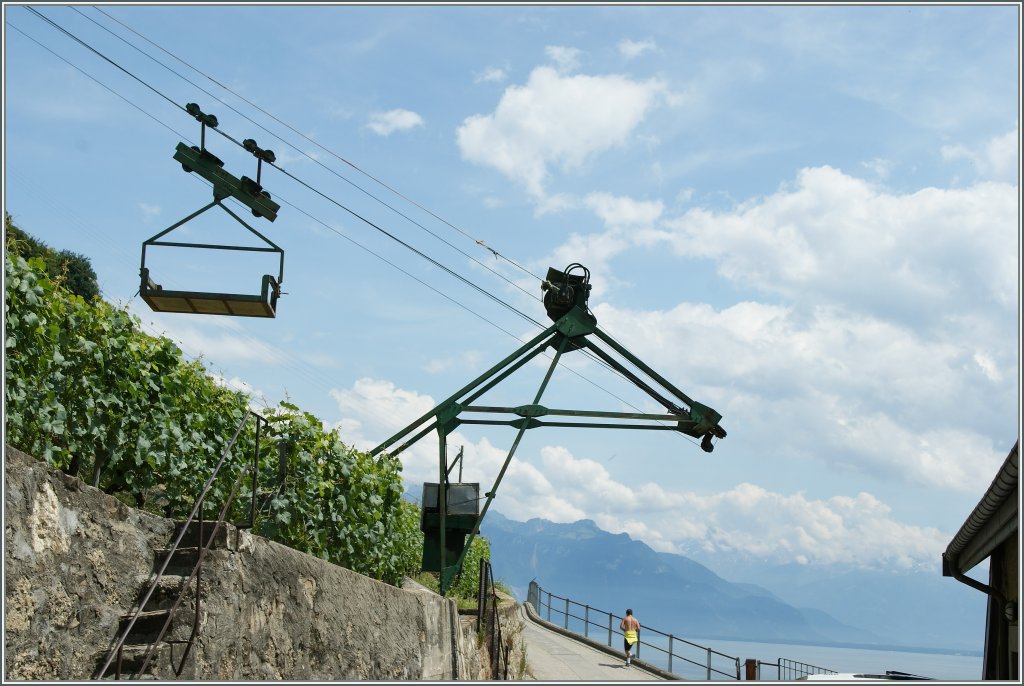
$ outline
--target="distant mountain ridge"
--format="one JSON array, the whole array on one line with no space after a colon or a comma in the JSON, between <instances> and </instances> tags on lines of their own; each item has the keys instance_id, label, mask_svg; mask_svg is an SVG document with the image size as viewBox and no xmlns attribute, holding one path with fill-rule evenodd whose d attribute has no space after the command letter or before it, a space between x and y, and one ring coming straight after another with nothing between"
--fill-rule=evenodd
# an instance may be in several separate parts
<instances>
[{"instance_id":1,"label":"distant mountain ridge","mask_svg":"<svg viewBox=\"0 0 1024 686\"><path fill-rule=\"evenodd\" d=\"M545 590L620 616L630 606L646 625L682 637L888 647L898 646L979 650L983 626L962 626L964 618L960 612L959 633L932 618L918 619L908 632L905 616L886 619L884 612L870 612L871 608L883 610L892 603L885 573L864 576L847 571L833 578L829 568L791 570L765 567L763 583L727 581L702 563L684 556L657 552L628 535L605 532L589 519L563 525L538 518L518 523L492 511L483 522L482 532L491 542L491 558L496 577L505 582L522 601L530 581L535 579ZM938 578L934 586L962 598L960 583ZM892 592L913 596L913 584L903 579ZM855 588L861 578L870 580L871 588ZM762 580L747 567L746 575Z\"/></svg>"}]
</instances>

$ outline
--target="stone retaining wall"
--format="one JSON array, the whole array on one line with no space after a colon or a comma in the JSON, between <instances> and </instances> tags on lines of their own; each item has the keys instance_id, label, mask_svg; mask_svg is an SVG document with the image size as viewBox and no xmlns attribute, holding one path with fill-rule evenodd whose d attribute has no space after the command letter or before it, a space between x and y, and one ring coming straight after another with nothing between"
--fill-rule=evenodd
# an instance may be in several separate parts
<instances>
[{"instance_id":1,"label":"stone retaining wall","mask_svg":"<svg viewBox=\"0 0 1024 686\"><path fill-rule=\"evenodd\" d=\"M204 562L200 630L181 678L207 680L476 680L489 677L486 657L482 661L473 619L459 619L454 602L420 587L396 588L232 527L225 548L213 550ZM8 446L5 450L5 680L87 680L105 659L122 615L128 613L151 577L157 549L168 547L174 535L174 522L127 507L119 501ZM166 667L157 667L157 675L166 676Z\"/></svg>"}]
</instances>

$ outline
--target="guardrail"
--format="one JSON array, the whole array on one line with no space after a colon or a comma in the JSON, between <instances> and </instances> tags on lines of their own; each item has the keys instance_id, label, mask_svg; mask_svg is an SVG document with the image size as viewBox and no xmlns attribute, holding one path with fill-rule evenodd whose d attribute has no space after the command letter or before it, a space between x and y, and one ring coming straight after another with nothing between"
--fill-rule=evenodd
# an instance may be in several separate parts
<instances>
[{"instance_id":1,"label":"guardrail","mask_svg":"<svg viewBox=\"0 0 1024 686\"><path fill-rule=\"evenodd\" d=\"M663 632L643 626L638 635L638 642L635 647L635 657L675 674L711 681L716 678L737 680L741 678L740 659ZM586 638L598 640L615 649L621 647L613 644L613 636L623 637L618 627L622 617L606 611L573 601L568 598L555 595L531 581L527 599L538 615L549 622Z\"/></svg>"},{"instance_id":2,"label":"guardrail","mask_svg":"<svg viewBox=\"0 0 1024 686\"><path fill-rule=\"evenodd\" d=\"M762 672L762 667L776 668L775 679L781 681L790 681L814 674L838 674L835 671L801 662L782 658L778 658L776 662L768 662L756 659L756 680L766 680L772 677Z\"/></svg>"}]
</instances>

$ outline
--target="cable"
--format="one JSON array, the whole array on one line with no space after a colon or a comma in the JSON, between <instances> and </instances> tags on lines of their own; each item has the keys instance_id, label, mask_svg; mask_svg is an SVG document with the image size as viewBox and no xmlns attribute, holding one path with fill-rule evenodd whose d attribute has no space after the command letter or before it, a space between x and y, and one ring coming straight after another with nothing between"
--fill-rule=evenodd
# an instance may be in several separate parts
<instances>
[{"instance_id":1,"label":"cable","mask_svg":"<svg viewBox=\"0 0 1024 686\"><path fill-rule=\"evenodd\" d=\"M79 14L177 76L205 93L282 142L288 145L314 162L436 238L520 290L534 298L542 300L474 258L387 203L345 178L293 144L276 135L248 116L150 55L122 37L109 30L75 9ZM266 111L204 72L97 7L96 10L227 91L238 97L287 128L328 152L340 160L412 204L422 209L494 253L519 267L535 278L541 279L513 261L506 258L496 251L417 203L408 198L384 182L368 174L352 163L306 136L293 127ZM299 179L275 164L271 163L278 170L371 226L387 235L447 272L506 307L511 309L525 319L542 329L546 327L541 323L518 310L489 292L485 292L478 286L402 241ZM624 375L588 351L582 351L584 355L626 380ZM240 144L233 138L219 130L217 131L233 142ZM621 402L626 402L613 394Z\"/></svg>"},{"instance_id":2,"label":"cable","mask_svg":"<svg viewBox=\"0 0 1024 686\"><path fill-rule=\"evenodd\" d=\"M300 208L278 196L281 201L340 237L346 240L409 277L480 319L517 340L522 340L514 334L450 296L434 287L362 244ZM16 27L8 23L11 27L104 88L169 130L183 138L188 138L109 87L80 68ZM196 178L197 182L210 186L205 180ZM238 143L232 138L224 134L228 139ZM175 341L181 347L186 347L182 343ZM447 268L437 264L451 273ZM310 380L317 377L310 376Z\"/></svg>"},{"instance_id":3,"label":"cable","mask_svg":"<svg viewBox=\"0 0 1024 686\"><path fill-rule=\"evenodd\" d=\"M100 52L38 11L31 7L25 5L25 9L98 56L143 85L178 108L184 111L184 107L178 104L172 99Z\"/></svg>"},{"instance_id":4,"label":"cable","mask_svg":"<svg viewBox=\"0 0 1024 686\"><path fill-rule=\"evenodd\" d=\"M267 163L301 185L302 185L398 243L472 288L541 328L546 328L528 315L471 281L381 227L295 176L273 162ZM185 109L169 97L56 23L30 7L25 7L32 13L136 80L180 109ZM219 128L211 129L245 150L244 144Z\"/></svg>"},{"instance_id":5,"label":"cable","mask_svg":"<svg viewBox=\"0 0 1024 686\"><path fill-rule=\"evenodd\" d=\"M206 73L161 46L98 7L93 8L117 23L209 80L228 92L242 100L259 111L365 176L393 193L404 200L417 207L474 242L488 250L497 257L506 261L539 281L543 279L486 244L483 240L477 239L471 235L367 172L355 164L297 130Z\"/></svg>"},{"instance_id":6,"label":"cable","mask_svg":"<svg viewBox=\"0 0 1024 686\"><path fill-rule=\"evenodd\" d=\"M434 265L491 299L522 317L528 321L541 328L546 328L534 319L471 281L417 249L393 234L374 223L345 206L336 200L303 181L289 172L273 163L268 163L293 180L349 213L353 216L380 232ZM171 103L174 106L184 111L186 110L163 93L112 60L73 34L32 8L26 8L38 17L78 43L128 75ZM568 370L620 401L639 411L639 409L627 401L596 383L580 374L571 368L567 368ZM493 324L493 322L478 314L448 296L443 294L432 287L429 287L437 292L487 322ZM246 148L242 143L225 132L219 129L212 129L227 139L244 149ZM365 247L360 245L351 239L338 232L324 223L316 219L302 211L306 215L322 224L339 235L367 250ZM589 351L583 351L590 357L608 368L621 377L621 373L613 369L603 361L588 354ZM518 337L499 326L495 326L507 334L511 335L518 340L522 340ZM376 256L392 266L398 267L378 255ZM146 111L134 104L132 105L144 112ZM417 279L422 285L428 285L418 279ZM403 272L410 276L412 275L399 268ZM381 183L386 187L390 188L385 184ZM347 163L347 160L342 160Z\"/></svg>"},{"instance_id":7,"label":"cable","mask_svg":"<svg viewBox=\"0 0 1024 686\"><path fill-rule=\"evenodd\" d=\"M459 307L469 312L480 319L516 339L520 338L462 303L444 293L392 262L321 220L315 217L296 205L285 200L278 194L277 199L332 232L392 267L448 300Z\"/></svg>"},{"instance_id":8,"label":"cable","mask_svg":"<svg viewBox=\"0 0 1024 686\"><path fill-rule=\"evenodd\" d=\"M72 7L79 14L188 83L216 100L276 139L290 147L327 171L424 231L470 260L535 300L540 298L459 248L422 224L357 184L346 178L291 142L276 134L233 106L168 66L151 55L86 15L76 8ZM217 81L148 39L100 9L95 9L188 66L219 86L248 103L287 128L313 143L319 145L289 125L265 111ZM388 186L322 146L319 146L363 174L440 220L445 221L435 214L423 208ZM485 245L483 241L473 239L477 243L484 246L497 256L501 254Z\"/></svg>"},{"instance_id":9,"label":"cable","mask_svg":"<svg viewBox=\"0 0 1024 686\"><path fill-rule=\"evenodd\" d=\"M55 52L43 44L14 25L7 23L8 26L38 45L48 52L75 69L108 91L144 114L180 137L188 138L173 128L128 99L118 93L86 72L76 65Z\"/></svg>"}]
</instances>

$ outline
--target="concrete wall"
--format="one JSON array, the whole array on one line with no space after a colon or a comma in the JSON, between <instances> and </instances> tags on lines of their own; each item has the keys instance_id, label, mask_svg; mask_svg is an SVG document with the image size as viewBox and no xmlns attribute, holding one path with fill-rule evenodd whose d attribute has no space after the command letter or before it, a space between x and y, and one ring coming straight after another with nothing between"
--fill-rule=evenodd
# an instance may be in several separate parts
<instances>
[{"instance_id":1,"label":"concrete wall","mask_svg":"<svg viewBox=\"0 0 1024 686\"><path fill-rule=\"evenodd\" d=\"M420 587L396 588L231 527L225 548L213 550L204 563L200 630L181 678L220 680L432 680L488 678L486 658L482 660L472 618L459 619L453 602ZM119 619L132 608L151 577L157 550L168 546L174 535L174 522L136 510L7 446L5 450L5 680L89 679L115 638ZM192 616L184 614L186 627L174 627L173 636L187 635ZM155 674L167 678L167 668L159 664Z\"/></svg>"}]
</instances>

